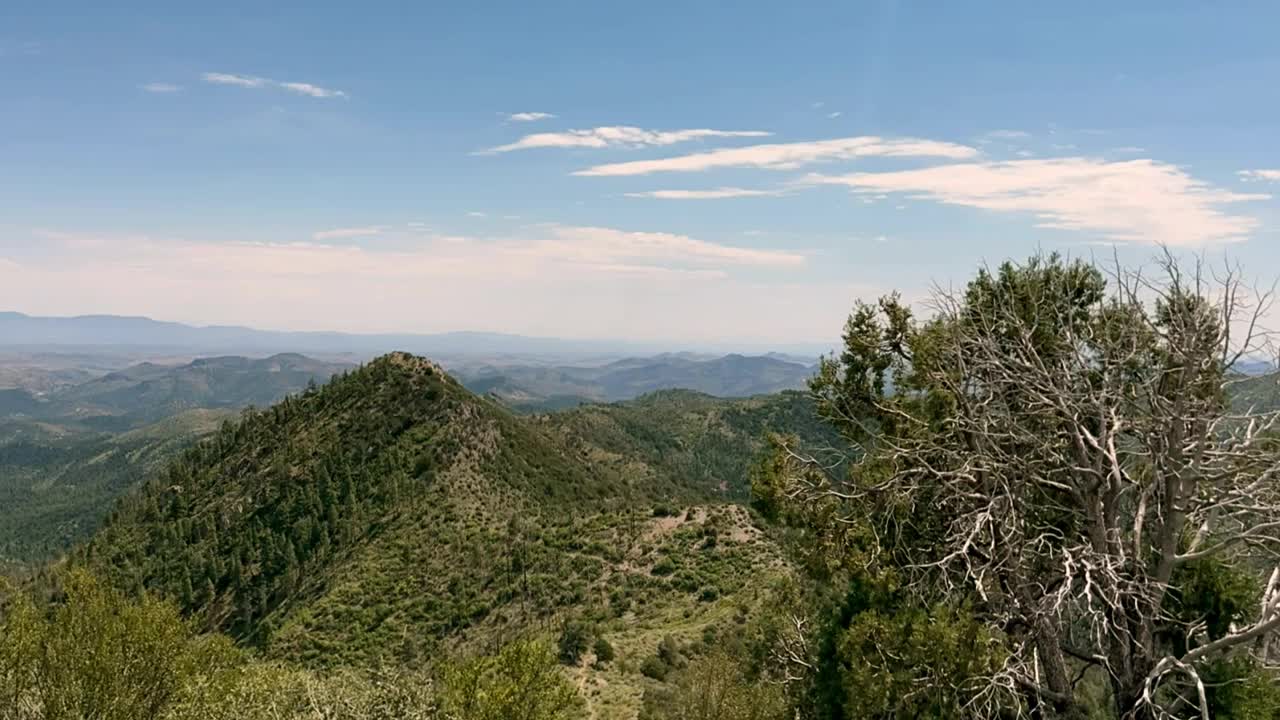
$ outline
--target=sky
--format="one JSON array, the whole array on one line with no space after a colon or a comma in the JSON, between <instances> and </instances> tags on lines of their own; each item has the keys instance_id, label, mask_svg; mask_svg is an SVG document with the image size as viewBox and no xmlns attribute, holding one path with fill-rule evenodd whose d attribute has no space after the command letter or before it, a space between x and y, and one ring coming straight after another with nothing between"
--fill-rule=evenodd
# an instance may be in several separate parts
<instances>
[{"instance_id":1,"label":"sky","mask_svg":"<svg viewBox=\"0 0 1280 720\"><path fill-rule=\"evenodd\" d=\"M864 2L434 3L92 3L11 1L0 13L0 309L46 315L129 314L200 324L241 324L260 328L424 333L462 330L692 344L701 342L802 343L835 339L854 301L897 290L913 301L965 281L980 266L1044 251L1143 263L1165 246L1186 258L1230 259L1264 282L1280 276L1280 45L1280 5L1273 2L983 3Z\"/></svg>"}]
</instances>

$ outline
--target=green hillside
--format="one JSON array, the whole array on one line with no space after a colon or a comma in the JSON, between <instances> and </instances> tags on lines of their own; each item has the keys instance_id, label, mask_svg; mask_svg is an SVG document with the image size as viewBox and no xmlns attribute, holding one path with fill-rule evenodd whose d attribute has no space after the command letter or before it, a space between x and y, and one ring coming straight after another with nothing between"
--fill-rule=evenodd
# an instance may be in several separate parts
<instances>
[{"instance_id":1,"label":"green hillside","mask_svg":"<svg viewBox=\"0 0 1280 720\"><path fill-rule=\"evenodd\" d=\"M40 562L62 553L92 534L111 505L145 476L158 470L201 436L215 429L220 421L234 415L229 411L195 410L119 436L70 432L60 426L31 422L0 422L0 505L0 573L7 567Z\"/></svg>"},{"instance_id":2,"label":"green hillside","mask_svg":"<svg viewBox=\"0 0 1280 720\"><path fill-rule=\"evenodd\" d=\"M656 489L673 479L672 494L692 488L716 498L743 502L750 498L749 468L763 450L768 432L782 432L800 435L810 447L830 446L838 441L833 430L818 418L811 398L804 392L794 391L743 399L724 399L686 390L671 390L652 393L625 403L591 404L559 412L533 416L533 420L595 464L612 469Z\"/></svg>"},{"instance_id":3,"label":"green hillside","mask_svg":"<svg viewBox=\"0 0 1280 720\"><path fill-rule=\"evenodd\" d=\"M742 443L751 429L789 415L800 396L726 403L691 393L662 393L616 408L589 408L535 419L513 415L504 406L473 395L431 363L402 353L384 357L323 387L249 414L186 453L161 476L121 503L104 529L75 556L125 589L142 587L174 599L206 627L227 632L269 656L311 667L428 665L440 658L488 648L513 635L532 631L554 636L565 621L584 622L614 646L616 663L580 663L569 671L598 712L594 717L633 717L645 688L658 682L638 671L666 636L690 644L761 599L771 579L786 573L779 550L740 506L704 504L725 486L740 490L743 482L716 473L745 472L745 463L692 464L697 444L680 450L651 435L665 424L683 446L694 434L725 436L704 446L718 453L731 447L716 443ZM631 451L644 468L613 457ZM732 451L750 454L753 444L733 445Z\"/></svg>"}]
</instances>

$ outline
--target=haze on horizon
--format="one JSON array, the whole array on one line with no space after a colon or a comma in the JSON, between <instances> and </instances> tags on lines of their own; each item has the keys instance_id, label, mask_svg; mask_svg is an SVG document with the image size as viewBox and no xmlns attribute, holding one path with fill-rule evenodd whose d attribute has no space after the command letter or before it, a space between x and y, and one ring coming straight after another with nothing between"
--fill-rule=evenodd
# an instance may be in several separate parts
<instances>
[{"instance_id":1,"label":"haze on horizon","mask_svg":"<svg viewBox=\"0 0 1280 720\"><path fill-rule=\"evenodd\" d=\"M1262 2L1217 6L993 4L981 15L968 8L824 2L785 7L751 3L655 3L628 15L585 2L532 7L288 8L229 2L191 12L151 3L16 8L0 30L0 83L7 93L0 131L0 308L38 315L125 314L182 322L288 330L421 333L473 330L544 336L674 342L809 343L835 339L852 302L896 289L918 299L934 284L963 283L977 265L1048 250L1141 263L1164 246L1188 257L1231 258L1266 281L1280 268L1280 149L1275 145L1280 51L1272 38L1280 8Z\"/></svg>"}]
</instances>

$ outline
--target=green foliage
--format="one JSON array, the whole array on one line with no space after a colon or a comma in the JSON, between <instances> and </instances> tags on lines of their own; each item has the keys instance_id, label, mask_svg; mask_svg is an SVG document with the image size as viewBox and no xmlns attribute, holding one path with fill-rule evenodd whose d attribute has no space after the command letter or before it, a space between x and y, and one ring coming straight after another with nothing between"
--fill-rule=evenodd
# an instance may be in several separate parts
<instances>
[{"instance_id":1,"label":"green foliage","mask_svg":"<svg viewBox=\"0 0 1280 720\"><path fill-rule=\"evenodd\" d=\"M611 643L605 637L598 637L593 646L593 652L595 656L597 664L605 664L613 662L615 658L615 651Z\"/></svg>"},{"instance_id":2,"label":"green foliage","mask_svg":"<svg viewBox=\"0 0 1280 720\"><path fill-rule=\"evenodd\" d=\"M582 656L590 646L592 638L591 630L582 622L570 620L563 624L558 643L558 657L561 663L571 666L578 665Z\"/></svg>"},{"instance_id":3,"label":"green foliage","mask_svg":"<svg viewBox=\"0 0 1280 720\"><path fill-rule=\"evenodd\" d=\"M646 693L640 720L788 720L790 716L785 697L780 686L750 677L736 658L729 654L718 651L698 658L677 676L673 688L663 688Z\"/></svg>"},{"instance_id":4,"label":"green foliage","mask_svg":"<svg viewBox=\"0 0 1280 720\"><path fill-rule=\"evenodd\" d=\"M641 674L649 678L660 682L665 680L670 670L670 666L657 656L650 656L644 660L640 667Z\"/></svg>"},{"instance_id":5,"label":"green foliage","mask_svg":"<svg viewBox=\"0 0 1280 720\"><path fill-rule=\"evenodd\" d=\"M0 625L0 719L78 720L82 718L125 720L160 717L182 702L190 689L187 683L197 674L216 675L227 667L233 655L225 644L195 638L172 606L149 597L133 603L83 572L74 572L65 579L65 599L45 613L22 596L11 598Z\"/></svg>"},{"instance_id":6,"label":"green foliage","mask_svg":"<svg viewBox=\"0 0 1280 720\"><path fill-rule=\"evenodd\" d=\"M1219 558L1203 558L1180 565L1171 579L1171 603L1180 627L1191 627L1202 622L1210 639L1214 641L1228 633L1232 624L1241 622L1256 608L1261 589L1257 574L1245 568L1230 564ZM1180 654L1187 651L1186 637L1178 637L1176 641Z\"/></svg>"},{"instance_id":7,"label":"green foliage","mask_svg":"<svg viewBox=\"0 0 1280 720\"><path fill-rule=\"evenodd\" d=\"M442 674L440 697L442 708L451 720L562 720L569 718L580 702L568 680L561 674L553 651L545 644L531 640L520 640L507 645L497 654L448 665Z\"/></svg>"},{"instance_id":8,"label":"green foliage","mask_svg":"<svg viewBox=\"0 0 1280 720\"><path fill-rule=\"evenodd\" d=\"M1280 675L1276 671L1259 668L1247 656L1212 662L1201 674L1209 702L1210 716L1223 720L1280 720Z\"/></svg>"}]
</instances>

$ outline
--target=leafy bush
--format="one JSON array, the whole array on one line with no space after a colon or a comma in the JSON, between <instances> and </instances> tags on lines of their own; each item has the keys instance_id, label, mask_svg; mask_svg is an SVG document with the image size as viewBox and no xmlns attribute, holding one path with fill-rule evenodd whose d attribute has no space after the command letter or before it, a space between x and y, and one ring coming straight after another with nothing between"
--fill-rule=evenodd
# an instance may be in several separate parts
<instances>
[{"instance_id":1,"label":"leafy bush","mask_svg":"<svg viewBox=\"0 0 1280 720\"><path fill-rule=\"evenodd\" d=\"M659 658L655 656L651 656L644 661L640 667L640 671L642 675L661 682L665 680L670 670L669 666Z\"/></svg>"},{"instance_id":2,"label":"leafy bush","mask_svg":"<svg viewBox=\"0 0 1280 720\"><path fill-rule=\"evenodd\" d=\"M593 651L596 657L597 664L606 664L612 662L615 658L615 651L612 645L603 637L596 638L593 648Z\"/></svg>"},{"instance_id":3,"label":"leafy bush","mask_svg":"<svg viewBox=\"0 0 1280 720\"><path fill-rule=\"evenodd\" d=\"M582 656L590 645L591 639L591 632L583 623L575 621L565 621L558 643L558 655L560 662L566 665L574 666L578 664Z\"/></svg>"},{"instance_id":4,"label":"leafy bush","mask_svg":"<svg viewBox=\"0 0 1280 720\"><path fill-rule=\"evenodd\" d=\"M506 646L497 655L481 657L445 667L441 684L441 708L449 720L567 720L578 705L579 700L573 688L559 671L555 655L547 645L533 640L520 640Z\"/></svg>"}]
</instances>

